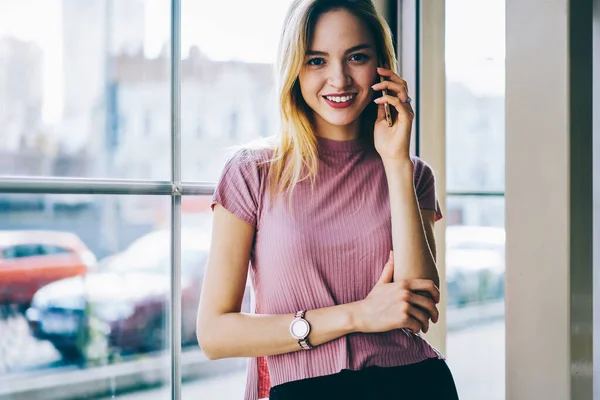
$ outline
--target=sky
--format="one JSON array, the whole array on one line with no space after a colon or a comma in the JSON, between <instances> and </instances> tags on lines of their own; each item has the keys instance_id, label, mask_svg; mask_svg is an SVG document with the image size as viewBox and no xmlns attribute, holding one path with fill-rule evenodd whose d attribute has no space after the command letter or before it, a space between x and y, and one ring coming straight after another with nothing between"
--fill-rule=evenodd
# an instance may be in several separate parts
<instances>
[{"instance_id":1,"label":"sky","mask_svg":"<svg viewBox=\"0 0 600 400\"><path fill-rule=\"evenodd\" d=\"M42 73L44 100L43 111L43 120L48 123L57 122L60 118L62 94L62 50L60 42L61 32L61 17L60 0L0 0L0 37L9 36L28 41L33 41L43 49L43 62Z\"/></svg>"},{"instance_id":2,"label":"sky","mask_svg":"<svg viewBox=\"0 0 600 400\"><path fill-rule=\"evenodd\" d=\"M213 60L230 60L234 59L251 62L274 62L278 38L285 12L291 0L230 0L224 1L202 0L182 0L182 54L186 56L188 47L194 44ZM504 0L446 0L446 72L449 79L464 81L476 89L502 93L504 86ZM49 123L60 121L62 90L61 0L0 0L0 36L10 36L37 43L44 51L43 79L44 93L43 120ZM153 57L158 54L170 31L170 0L145 0L147 5L145 13L146 25L144 36L146 56Z\"/></svg>"}]
</instances>

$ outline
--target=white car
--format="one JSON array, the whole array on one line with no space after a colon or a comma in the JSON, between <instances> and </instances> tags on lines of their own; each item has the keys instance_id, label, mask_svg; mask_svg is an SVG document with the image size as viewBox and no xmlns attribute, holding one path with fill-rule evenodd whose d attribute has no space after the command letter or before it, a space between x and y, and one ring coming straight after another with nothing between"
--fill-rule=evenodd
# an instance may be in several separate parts
<instances>
[{"instance_id":1,"label":"white car","mask_svg":"<svg viewBox=\"0 0 600 400\"><path fill-rule=\"evenodd\" d=\"M502 299L504 295L505 253L505 229L498 227L456 225L447 227L446 234L446 270L448 301L449 306L462 306L470 304Z\"/></svg>"},{"instance_id":2,"label":"white car","mask_svg":"<svg viewBox=\"0 0 600 400\"><path fill-rule=\"evenodd\" d=\"M95 271L84 276L60 280L42 288L35 294L32 305L28 310L27 317L33 334L36 338L49 340L67 361L79 361L85 359L91 338L92 326L105 337L106 347L121 354L129 354L160 350L165 348L168 335L165 329L170 301L171 233L166 229L149 233L139 238L122 252L103 260ZM196 319L206 261L209 251L211 238L208 229L184 229L181 238L181 290L182 344L198 346L196 338ZM250 290L248 289L243 301L243 312L250 312ZM88 321L96 321L95 325Z\"/></svg>"}]
</instances>

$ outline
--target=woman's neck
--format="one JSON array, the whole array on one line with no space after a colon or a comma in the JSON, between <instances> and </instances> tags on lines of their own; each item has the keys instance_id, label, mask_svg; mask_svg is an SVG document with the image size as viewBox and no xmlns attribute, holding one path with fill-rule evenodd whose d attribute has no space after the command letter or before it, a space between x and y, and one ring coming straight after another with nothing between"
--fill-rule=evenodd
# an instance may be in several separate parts
<instances>
[{"instance_id":1,"label":"woman's neck","mask_svg":"<svg viewBox=\"0 0 600 400\"><path fill-rule=\"evenodd\" d=\"M316 135L323 138L340 141L345 141L357 139L359 136L361 123L357 120L348 125L343 126L330 124L322 120L317 122L316 127Z\"/></svg>"}]
</instances>

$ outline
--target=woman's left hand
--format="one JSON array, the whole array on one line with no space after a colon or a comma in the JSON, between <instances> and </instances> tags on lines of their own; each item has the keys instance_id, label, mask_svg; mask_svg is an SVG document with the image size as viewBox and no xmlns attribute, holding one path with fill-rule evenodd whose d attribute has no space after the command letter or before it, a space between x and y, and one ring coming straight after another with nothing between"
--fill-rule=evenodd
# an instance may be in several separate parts
<instances>
[{"instance_id":1,"label":"woman's left hand","mask_svg":"<svg viewBox=\"0 0 600 400\"><path fill-rule=\"evenodd\" d=\"M374 128L374 141L375 147L383 161L402 160L410 160L410 141L414 112L408 99L408 92L407 83L390 69L382 68L378 68L377 73L385 77L385 81L371 86L376 91L380 91L387 88L387 95L376 98L374 102L378 104L378 113ZM393 119L393 125L389 127L385 117L384 104L386 103L397 112L392 111Z\"/></svg>"}]
</instances>

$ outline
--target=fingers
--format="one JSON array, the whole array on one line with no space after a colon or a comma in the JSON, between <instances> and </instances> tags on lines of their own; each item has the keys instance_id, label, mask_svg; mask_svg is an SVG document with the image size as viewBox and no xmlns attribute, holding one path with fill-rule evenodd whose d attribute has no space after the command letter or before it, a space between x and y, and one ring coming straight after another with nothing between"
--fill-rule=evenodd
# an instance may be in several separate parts
<instances>
[{"instance_id":1,"label":"fingers","mask_svg":"<svg viewBox=\"0 0 600 400\"><path fill-rule=\"evenodd\" d=\"M433 300L429 298L409 291L405 291L403 300L410 304L412 306L417 308L426 315L427 319L431 318L432 322L436 323L439 319L439 311L436 306L436 304Z\"/></svg>"},{"instance_id":2,"label":"fingers","mask_svg":"<svg viewBox=\"0 0 600 400\"><path fill-rule=\"evenodd\" d=\"M377 284L389 283L393 281L394 264L393 255L393 251L391 251L388 259L385 265Z\"/></svg>"},{"instance_id":3,"label":"fingers","mask_svg":"<svg viewBox=\"0 0 600 400\"><path fill-rule=\"evenodd\" d=\"M415 334L419 332L420 330L425 329L420 321L410 315L409 315L406 321L402 324L404 329L405 328L410 330Z\"/></svg>"},{"instance_id":4,"label":"fingers","mask_svg":"<svg viewBox=\"0 0 600 400\"><path fill-rule=\"evenodd\" d=\"M408 89L406 83L399 83L391 81L383 81L372 86L373 89L377 91L390 90L397 94L397 95L402 101L406 101L408 98Z\"/></svg>"},{"instance_id":5,"label":"fingers","mask_svg":"<svg viewBox=\"0 0 600 400\"><path fill-rule=\"evenodd\" d=\"M385 120L385 112L384 105L382 104L378 104L377 108L378 108L376 121L378 122L379 121Z\"/></svg>"},{"instance_id":6,"label":"fingers","mask_svg":"<svg viewBox=\"0 0 600 400\"><path fill-rule=\"evenodd\" d=\"M429 329L429 318L430 318L428 314L417 307L410 305L409 304L407 312L412 318L419 322L419 326L415 333L422 329L425 334Z\"/></svg>"},{"instance_id":7,"label":"fingers","mask_svg":"<svg viewBox=\"0 0 600 400\"><path fill-rule=\"evenodd\" d=\"M385 92L382 97L375 100L375 103L380 104L388 103L393 105L399 112L406 111L408 116L414 116L414 112L411 105L407 100L409 99L407 82L401 78L390 69L378 67L377 72L382 76L386 77L386 80L375 84L371 87L375 90L381 90ZM388 89L396 93L398 96L393 96L386 93ZM401 99L399 101L394 99Z\"/></svg>"},{"instance_id":8,"label":"fingers","mask_svg":"<svg viewBox=\"0 0 600 400\"><path fill-rule=\"evenodd\" d=\"M436 285L434 284L432 280L426 279L408 279L398 283L404 288L413 292L427 292L431 297L435 303L439 303L440 299L440 292Z\"/></svg>"},{"instance_id":9,"label":"fingers","mask_svg":"<svg viewBox=\"0 0 600 400\"><path fill-rule=\"evenodd\" d=\"M410 104L411 103L405 103L401 102L399 97L395 96L388 95L384 95L374 100L375 104L382 104L387 103L393 105L399 114L403 114L410 118L414 117L414 113Z\"/></svg>"},{"instance_id":10,"label":"fingers","mask_svg":"<svg viewBox=\"0 0 600 400\"><path fill-rule=\"evenodd\" d=\"M377 73L382 76L386 77L390 81L406 85L407 86L406 82L395 73L391 70L386 68L378 67L377 69Z\"/></svg>"}]
</instances>

